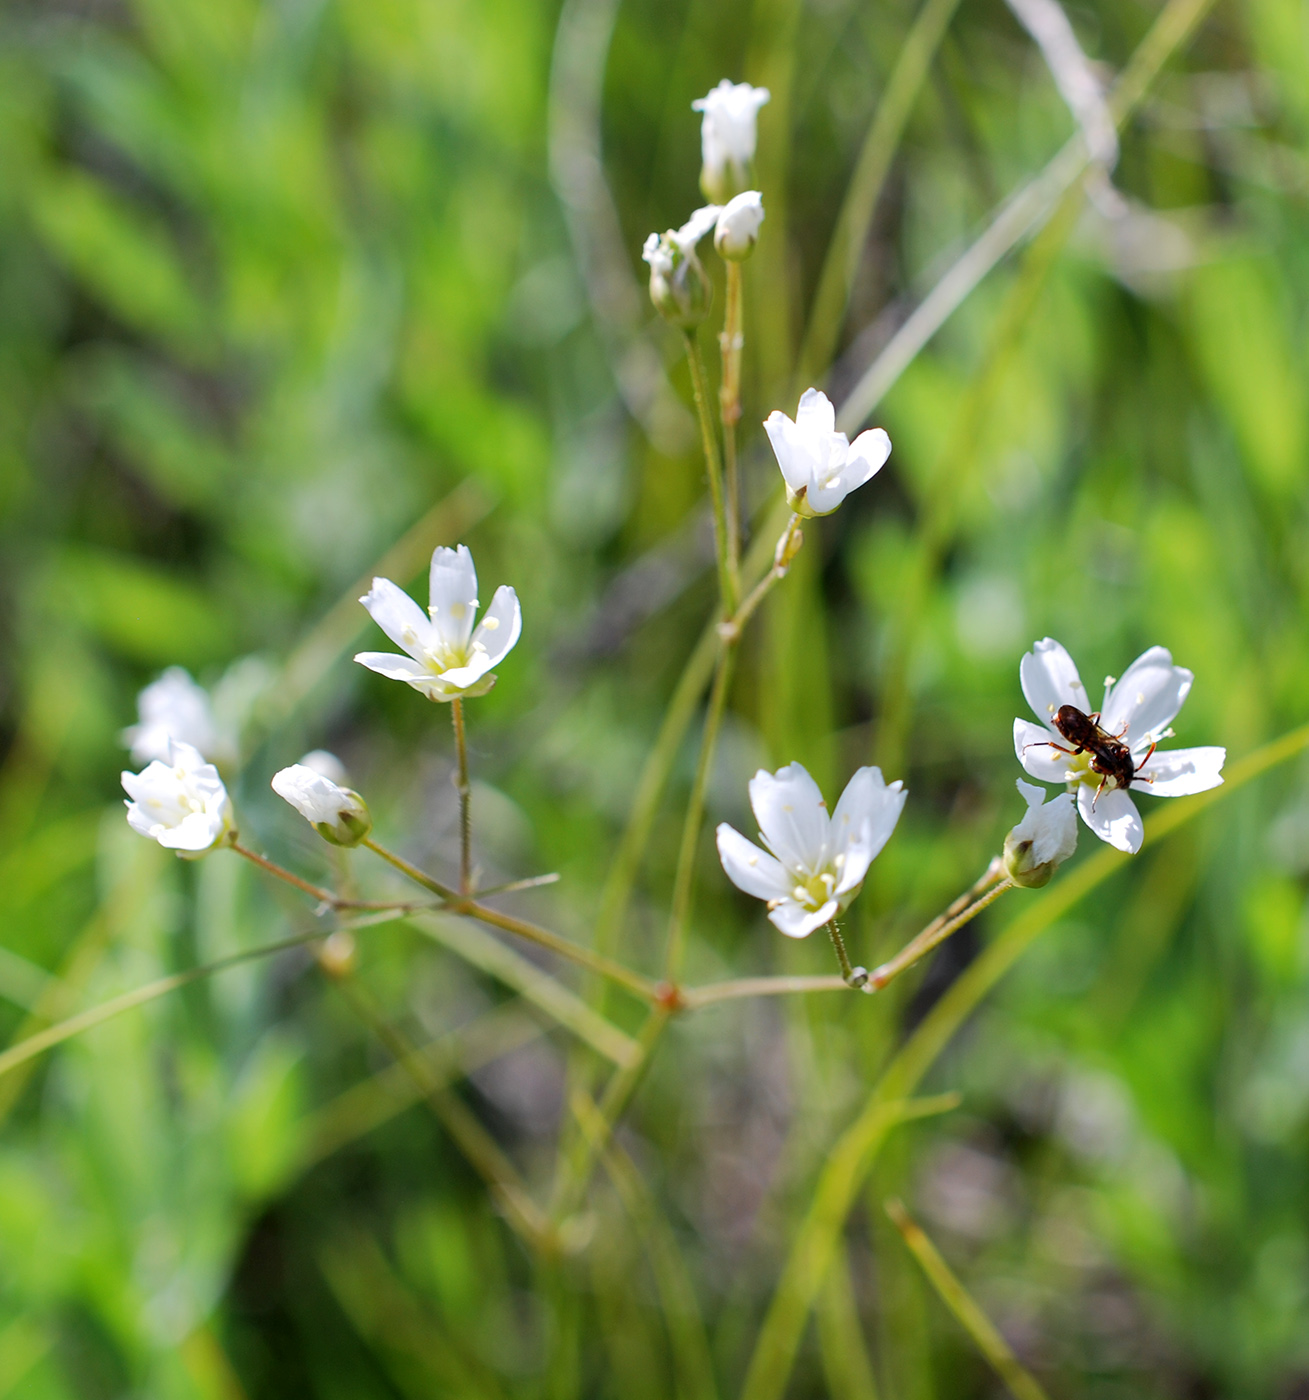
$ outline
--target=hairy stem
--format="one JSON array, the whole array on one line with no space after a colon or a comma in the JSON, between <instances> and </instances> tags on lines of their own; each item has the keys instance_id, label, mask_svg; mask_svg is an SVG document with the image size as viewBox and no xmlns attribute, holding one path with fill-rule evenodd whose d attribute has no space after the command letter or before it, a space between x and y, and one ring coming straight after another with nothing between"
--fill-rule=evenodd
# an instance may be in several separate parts
<instances>
[{"instance_id":1,"label":"hairy stem","mask_svg":"<svg viewBox=\"0 0 1309 1400\"><path fill-rule=\"evenodd\" d=\"M465 724L461 697L455 697L451 702L451 712L457 760L457 771L455 785L459 796L460 812L460 893L467 896L472 890L471 829L471 792L468 768Z\"/></svg>"},{"instance_id":2,"label":"hairy stem","mask_svg":"<svg viewBox=\"0 0 1309 1400\"><path fill-rule=\"evenodd\" d=\"M236 853L277 878L314 897L321 903L337 910L405 911L423 908L428 905L409 902L381 901L367 901L341 897L329 890L306 881L278 864L244 846L235 839L229 839L228 846Z\"/></svg>"}]
</instances>

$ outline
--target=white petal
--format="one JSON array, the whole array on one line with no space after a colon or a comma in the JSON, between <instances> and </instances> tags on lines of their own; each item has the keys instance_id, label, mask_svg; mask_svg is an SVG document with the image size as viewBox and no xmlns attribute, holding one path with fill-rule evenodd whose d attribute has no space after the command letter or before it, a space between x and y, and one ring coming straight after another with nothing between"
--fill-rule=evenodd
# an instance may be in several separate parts
<instances>
[{"instance_id":1,"label":"white petal","mask_svg":"<svg viewBox=\"0 0 1309 1400\"><path fill-rule=\"evenodd\" d=\"M506 584L498 588L490 606L471 639L474 652L483 652L488 659L490 668L496 666L515 645L521 634L521 609L514 589Z\"/></svg>"},{"instance_id":2,"label":"white petal","mask_svg":"<svg viewBox=\"0 0 1309 1400\"><path fill-rule=\"evenodd\" d=\"M779 861L750 841L725 822L718 826L716 834L718 851L725 872L734 885L745 893L767 901L788 897L793 883Z\"/></svg>"},{"instance_id":3,"label":"white petal","mask_svg":"<svg viewBox=\"0 0 1309 1400\"><path fill-rule=\"evenodd\" d=\"M354 655L354 661L388 678L404 681L412 685L420 686L435 680L435 675L428 667L413 658L392 653L367 652Z\"/></svg>"},{"instance_id":4,"label":"white petal","mask_svg":"<svg viewBox=\"0 0 1309 1400\"><path fill-rule=\"evenodd\" d=\"M1161 733L1176 716L1188 694L1193 681L1193 672L1173 664L1170 652L1162 647L1152 647L1133 662L1111 689L1106 698L1101 723L1111 734L1119 735L1126 724L1125 741L1132 747L1148 746L1148 735Z\"/></svg>"},{"instance_id":5,"label":"white petal","mask_svg":"<svg viewBox=\"0 0 1309 1400\"><path fill-rule=\"evenodd\" d=\"M429 574L430 599L429 612L433 627L447 645L462 652L467 646L471 636L478 606L478 584L471 553L462 543L454 549L439 547L433 551Z\"/></svg>"},{"instance_id":6,"label":"white petal","mask_svg":"<svg viewBox=\"0 0 1309 1400\"><path fill-rule=\"evenodd\" d=\"M1046 803L1044 790L1017 780L1017 787L1029 805L1023 820L1012 830L1011 837L1016 841L1031 841L1030 859L1033 866L1065 862L1076 851L1076 816L1071 794L1065 791L1057 794Z\"/></svg>"},{"instance_id":7,"label":"white petal","mask_svg":"<svg viewBox=\"0 0 1309 1400\"><path fill-rule=\"evenodd\" d=\"M1054 733L1053 716L1062 705L1069 704L1089 713L1091 708L1088 696L1070 656L1058 642L1049 637L1035 643L1032 650L1024 655L1020 664L1020 679L1024 695L1038 719Z\"/></svg>"},{"instance_id":8,"label":"white petal","mask_svg":"<svg viewBox=\"0 0 1309 1400\"><path fill-rule=\"evenodd\" d=\"M866 848L868 863L878 855L893 832L908 796L900 780L887 785L878 767L862 767L852 776L837 804L831 820L831 845L833 854L849 849L853 843ZM842 885L846 881L842 871Z\"/></svg>"},{"instance_id":9,"label":"white petal","mask_svg":"<svg viewBox=\"0 0 1309 1400\"><path fill-rule=\"evenodd\" d=\"M696 210L682 227L674 235L674 239L685 256L693 253L699 241L716 226L723 209L718 205L711 204Z\"/></svg>"},{"instance_id":10,"label":"white petal","mask_svg":"<svg viewBox=\"0 0 1309 1400\"><path fill-rule=\"evenodd\" d=\"M819 467L807 490L806 499L809 513L815 516L828 515L840 506L852 488L843 473L832 474L826 473Z\"/></svg>"},{"instance_id":11,"label":"white petal","mask_svg":"<svg viewBox=\"0 0 1309 1400\"><path fill-rule=\"evenodd\" d=\"M169 849L198 852L208 850L223 835L224 823L220 816L202 811L189 813L179 825L165 829L157 829L151 833L161 846Z\"/></svg>"},{"instance_id":12,"label":"white petal","mask_svg":"<svg viewBox=\"0 0 1309 1400\"><path fill-rule=\"evenodd\" d=\"M1047 794L1045 789L1019 779L1015 781L1017 789L1026 802L1029 809L1040 806L1045 800Z\"/></svg>"},{"instance_id":13,"label":"white petal","mask_svg":"<svg viewBox=\"0 0 1309 1400\"><path fill-rule=\"evenodd\" d=\"M802 765L794 762L773 774L761 769L749 783L750 802L764 840L769 848L792 873L817 874L826 862L829 818L819 787Z\"/></svg>"},{"instance_id":14,"label":"white petal","mask_svg":"<svg viewBox=\"0 0 1309 1400\"><path fill-rule=\"evenodd\" d=\"M856 489L878 472L888 459L891 452L891 443L888 435L881 427L862 432L850 445L847 455L845 475L849 490Z\"/></svg>"},{"instance_id":15,"label":"white petal","mask_svg":"<svg viewBox=\"0 0 1309 1400\"><path fill-rule=\"evenodd\" d=\"M342 811L350 809L355 805L348 794L338 785L314 770L301 764L296 764L278 771L271 780L272 789L311 823L325 822L332 823L337 821Z\"/></svg>"},{"instance_id":16,"label":"white petal","mask_svg":"<svg viewBox=\"0 0 1309 1400\"><path fill-rule=\"evenodd\" d=\"M835 432L835 413L832 403L823 392L811 387L803 393L800 399L795 422L798 429L807 436L815 436L831 434Z\"/></svg>"},{"instance_id":17,"label":"white petal","mask_svg":"<svg viewBox=\"0 0 1309 1400\"><path fill-rule=\"evenodd\" d=\"M819 909L811 912L795 901L787 900L768 912L769 920L786 936L794 938L804 938L827 923L839 913L839 906L837 900L830 900Z\"/></svg>"},{"instance_id":18,"label":"white petal","mask_svg":"<svg viewBox=\"0 0 1309 1400\"><path fill-rule=\"evenodd\" d=\"M411 656L418 657L433 639L433 628L420 606L392 581L382 578L374 578L372 589L359 600L387 636Z\"/></svg>"},{"instance_id":19,"label":"white petal","mask_svg":"<svg viewBox=\"0 0 1309 1400\"><path fill-rule=\"evenodd\" d=\"M812 459L796 432L796 426L782 411L774 410L764 422L764 426L786 484L794 493L810 486L812 478Z\"/></svg>"},{"instance_id":20,"label":"white petal","mask_svg":"<svg viewBox=\"0 0 1309 1400\"><path fill-rule=\"evenodd\" d=\"M1123 789L1106 789L1097 796L1095 788L1083 783L1078 789L1078 808L1083 820L1097 837L1118 849L1128 853L1136 853L1140 848L1143 837L1143 828L1139 814L1127 791Z\"/></svg>"},{"instance_id":21,"label":"white petal","mask_svg":"<svg viewBox=\"0 0 1309 1400\"><path fill-rule=\"evenodd\" d=\"M1197 747L1157 752L1144 764L1133 785L1138 791L1157 796L1182 796L1209 790L1222 784L1221 770L1227 754L1224 747Z\"/></svg>"},{"instance_id":22,"label":"white petal","mask_svg":"<svg viewBox=\"0 0 1309 1400\"><path fill-rule=\"evenodd\" d=\"M1068 747L1066 741L1060 737L1052 739L1050 730L1017 717L1014 722L1014 745L1017 758L1027 773L1040 782L1065 784L1071 756L1050 746L1055 742Z\"/></svg>"}]
</instances>

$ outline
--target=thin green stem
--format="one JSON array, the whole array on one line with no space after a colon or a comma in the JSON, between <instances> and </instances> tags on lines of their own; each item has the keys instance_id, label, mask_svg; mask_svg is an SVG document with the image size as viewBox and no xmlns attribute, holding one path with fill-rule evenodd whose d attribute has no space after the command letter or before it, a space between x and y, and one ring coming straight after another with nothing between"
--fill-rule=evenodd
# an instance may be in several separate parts
<instances>
[{"instance_id":1,"label":"thin green stem","mask_svg":"<svg viewBox=\"0 0 1309 1400\"><path fill-rule=\"evenodd\" d=\"M826 926L841 969L843 982L852 988L863 988L868 980L867 970L862 967L853 967L836 921L832 919Z\"/></svg>"},{"instance_id":2,"label":"thin green stem","mask_svg":"<svg viewBox=\"0 0 1309 1400\"><path fill-rule=\"evenodd\" d=\"M326 889L308 882L276 863L244 846L233 838L228 841L229 848L264 871L314 897L320 902L336 910L396 911L416 910L430 906L411 902L379 901L367 901L341 897Z\"/></svg>"},{"instance_id":3,"label":"thin green stem","mask_svg":"<svg viewBox=\"0 0 1309 1400\"><path fill-rule=\"evenodd\" d=\"M881 989L968 923L1002 895L1016 886L1011 879L1004 877L990 889L954 916L935 919L890 960L876 968L868 978L865 990L871 993Z\"/></svg>"},{"instance_id":4,"label":"thin green stem","mask_svg":"<svg viewBox=\"0 0 1309 1400\"><path fill-rule=\"evenodd\" d=\"M465 896L472 892L471 821L471 790L469 778L465 724L461 697L456 696L451 702L451 712L457 760L457 768L455 784L459 796L460 812L460 893Z\"/></svg>"},{"instance_id":5,"label":"thin green stem","mask_svg":"<svg viewBox=\"0 0 1309 1400\"><path fill-rule=\"evenodd\" d=\"M725 642L733 644L739 640L748 622L776 583L785 577L794 558L803 543L803 535L800 527L801 517L793 512L776 545L773 564L740 604L733 615L720 624L719 633Z\"/></svg>"},{"instance_id":6,"label":"thin green stem","mask_svg":"<svg viewBox=\"0 0 1309 1400\"><path fill-rule=\"evenodd\" d=\"M719 396L724 452L726 512L726 545L734 598L740 597L740 552L741 510L736 428L741 416L740 377L744 341L743 326L742 264L729 259L726 263L726 301L723 330L719 336L722 368Z\"/></svg>"},{"instance_id":7,"label":"thin green stem","mask_svg":"<svg viewBox=\"0 0 1309 1400\"><path fill-rule=\"evenodd\" d=\"M766 976L728 980L699 987L682 988L679 993L681 1006L688 1011L695 1011L724 1001L756 997L850 990L850 986L843 976L832 975L828 976Z\"/></svg>"},{"instance_id":8,"label":"thin green stem","mask_svg":"<svg viewBox=\"0 0 1309 1400\"><path fill-rule=\"evenodd\" d=\"M503 1209L505 1218L533 1249L549 1251L554 1237L549 1221L531 1198L516 1168L466 1105L447 1089L427 1058L399 1029L389 1024L351 977L333 982L354 1012L373 1033L410 1078L471 1165L478 1171Z\"/></svg>"},{"instance_id":9,"label":"thin green stem","mask_svg":"<svg viewBox=\"0 0 1309 1400\"><path fill-rule=\"evenodd\" d=\"M643 1001L654 1003L659 997L659 988L655 983L617 962L537 925L489 907L475 900L452 892L417 867L369 838L362 843L412 880L448 899L448 912L477 920L520 936L620 985Z\"/></svg>"},{"instance_id":10,"label":"thin green stem","mask_svg":"<svg viewBox=\"0 0 1309 1400\"><path fill-rule=\"evenodd\" d=\"M685 815L673 890L666 949L665 976L669 982L675 982L680 973L685 951L687 927L694 884L695 864L703 816L705 794L724 712L733 669L735 647L725 644L721 649L706 711L705 724L697 766Z\"/></svg>"},{"instance_id":11,"label":"thin green stem","mask_svg":"<svg viewBox=\"0 0 1309 1400\"><path fill-rule=\"evenodd\" d=\"M893 1198L885 1201L885 1210L943 1302L969 1335L1016 1400L1048 1400L1046 1392L1018 1359L1000 1332L968 1293L929 1238L912 1218L900 1200Z\"/></svg>"},{"instance_id":12,"label":"thin green stem","mask_svg":"<svg viewBox=\"0 0 1309 1400\"><path fill-rule=\"evenodd\" d=\"M723 474L716 433L709 405L707 378L697 335L693 330L685 330L684 335L686 351L700 426L714 520L716 553L722 614L729 617L735 609L736 598L728 549L726 507L724 495Z\"/></svg>"}]
</instances>

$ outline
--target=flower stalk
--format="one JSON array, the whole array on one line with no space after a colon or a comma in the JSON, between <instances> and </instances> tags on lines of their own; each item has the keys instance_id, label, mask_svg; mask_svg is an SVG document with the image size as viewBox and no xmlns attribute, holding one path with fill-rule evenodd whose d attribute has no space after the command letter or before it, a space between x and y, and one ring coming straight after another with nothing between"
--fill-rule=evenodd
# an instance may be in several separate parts
<instances>
[{"instance_id":1,"label":"flower stalk","mask_svg":"<svg viewBox=\"0 0 1309 1400\"><path fill-rule=\"evenodd\" d=\"M741 362L744 342L743 321L742 263L733 259L724 262L726 277L724 325L719 337L722 370L719 393L720 415L723 432L727 555L735 597L740 595L741 510L736 428L741 416L740 389Z\"/></svg>"},{"instance_id":2,"label":"flower stalk","mask_svg":"<svg viewBox=\"0 0 1309 1400\"><path fill-rule=\"evenodd\" d=\"M968 923L1003 894L1017 886L1011 878L1004 876L996 884L952 917L948 913L932 921L894 957L874 970L868 977L864 990L870 994L880 990Z\"/></svg>"},{"instance_id":3,"label":"flower stalk","mask_svg":"<svg viewBox=\"0 0 1309 1400\"><path fill-rule=\"evenodd\" d=\"M735 610L737 600L728 550L727 516L722 467L715 428L710 411L706 373L698 339L694 331L684 329L683 333L701 434L714 518L716 555L721 604L724 616L730 616Z\"/></svg>"},{"instance_id":4,"label":"flower stalk","mask_svg":"<svg viewBox=\"0 0 1309 1400\"><path fill-rule=\"evenodd\" d=\"M450 704L457 761L455 785L459 797L460 811L460 893L465 896L472 892L471 833L471 790L468 767L465 723L461 698L455 697Z\"/></svg>"}]
</instances>

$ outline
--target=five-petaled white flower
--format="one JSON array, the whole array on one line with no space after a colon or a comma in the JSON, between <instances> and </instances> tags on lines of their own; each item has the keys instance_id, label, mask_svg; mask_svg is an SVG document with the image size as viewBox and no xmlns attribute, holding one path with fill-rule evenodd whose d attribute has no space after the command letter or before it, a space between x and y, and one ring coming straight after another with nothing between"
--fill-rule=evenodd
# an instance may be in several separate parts
<instances>
[{"instance_id":1,"label":"five-petaled white flower","mask_svg":"<svg viewBox=\"0 0 1309 1400\"><path fill-rule=\"evenodd\" d=\"M367 836L372 825L368 808L359 794L338 784L310 766L295 764L276 773L271 780L272 789L299 812L330 843L343 846L356 846Z\"/></svg>"},{"instance_id":2,"label":"five-petaled white flower","mask_svg":"<svg viewBox=\"0 0 1309 1400\"><path fill-rule=\"evenodd\" d=\"M834 408L823 392L810 387L801 397L795 422L777 409L763 423L786 483L788 501L795 513L812 518L833 512L850 492L869 481L882 467L891 453L891 441L883 428L866 430L851 443L844 433L836 431Z\"/></svg>"},{"instance_id":3,"label":"five-petaled white flower","mask_svg":"<svg viewBox=\"0 0 1309 1400\"><path fill-rule=\"evenodd\" d=\"M139 764L154 760L167 761L170 738L193 747L212 760L232 757L230 737L220 733L209 694L182 666L171 666L140 692L137 701L139 722L123 730L121 739L130 749L132 759Z\"/></svg>"},{"instance_id":4,"label":"five-petaled white flower","mask_svg":"<svg viewBox=\"0 0 1309 1400\"><path fill-rule=\"evenodd\" d=\"M757 117L759 109L771 99L769 91L746 83L734 84L729 79L724 79L704 97L693 101L692 108L702 113L702 163L701 184L706 196L718 203L724 203L748 185L749 166L754 157L757 143Z\"/></svg>"},{"instance_id":5,"label":"five-petaled white flower","mask_svg":"<svg viewBox=\"0 0 1309 1400\"><path fill-rule=\"evenodd\" d=\"M754 249L765 214L760 191L749 190L736 195L722 209L715 224L714 245L720 256L730 261L744 261Z\"/></svg>"},{"instance_id":6,"label":"five-petaled white flower","mask_svg":"<svg viewBox=\"0 0 1309 1400\"><path fill-rule=\"evenodd\" d=\"M870 864L891 836L907 797L900 780L887 786L878 767L862 767L852 777L830 818L818 785L801 765L794 762L773 774L761 769L749 783L750 802L766 849L762 849L724 822L717 829L717 846L725 872L738 889L767 902L770 921L788 937L803 938L830 921L850 904L860 890Z\"/></svg>"},{"instance_id":7,"label":"five-petaled white flower","mask_svg":"<svg viewBox=\"0 0 1309 1400\"><path fill-rule=\"evenodd\" d=\"M406 654L362 652L353 659L379 674L405 682L435 701L486 694L496 681L492 671L516 644L521 631L521 610L513 587L499 586L482 622L473 630L478 609L477 580L471 553L461 544L456 549L437 547L431 559L429 615L425 615L416 603L389 579L374 578L372 589L360 600L378 625Z\"/></svg>"},{"instance_id":8,"label":"five-petaled white flower","mask_svg":"<svg viewBox=\"0 0 1309 1400\"><path fill-rule=\"evenodd\" d=\"M1018 790L1028 804L1027 812L1005 839L1003 857L1005 872L1014 883L1024 887L1039 888L1048 883L1058 866L1075 853L1077 840L1077 820L1071 795L1065 791L1046 801L1046 789L1020 781L1016 781Z\"/></svg>"},{"instance_id":9,"label":"five-petaled white flower","mask_svg":"<svg viewBox=\"0 0 1309 1400\"><path fill-rule=\"evenodd\" d=\"M1016 718L1013 738L1018 759L1030 776L1047 783L1068 783L1076 791L1079 814L1099 839L1131 854L1140 849L1143 833L1141 820L1126 785L1091 768L1093 754L1071 752L1079 747L1059 732L1054 720L1061 707L1069 704L1085 714L1090 708L1087 692L1067 651L1058 642L1046 637L1021 659L1020 678L1025 697L1042 724ZM1194 673L1173 664L1169 650L1153 646L1136 659L1117 682L1108 677L1098 722L1105 733L1128 749L1133 775L1129 787L1157 796L1178 796L1201 792L1221 784L1226 751L1219 746L1154 752L1155 744L1174 733L1169 727L1190 691Z\"/></svg>"},{"instance_id":10,"label":"five-petaled white flower","mask_svg":"<svg viewBox=\"0 0 1309 1400\"><path fill-rule=\"evenodd\" d=\"M127 801L127 820L134 830L183 856L194 857L213 849L233 830L230 799L216 769L194 746L170 739L166 761L154 760L138 775L124 770L121 775L122 785L131 800Z\"/></svg>"}]
</instances>

